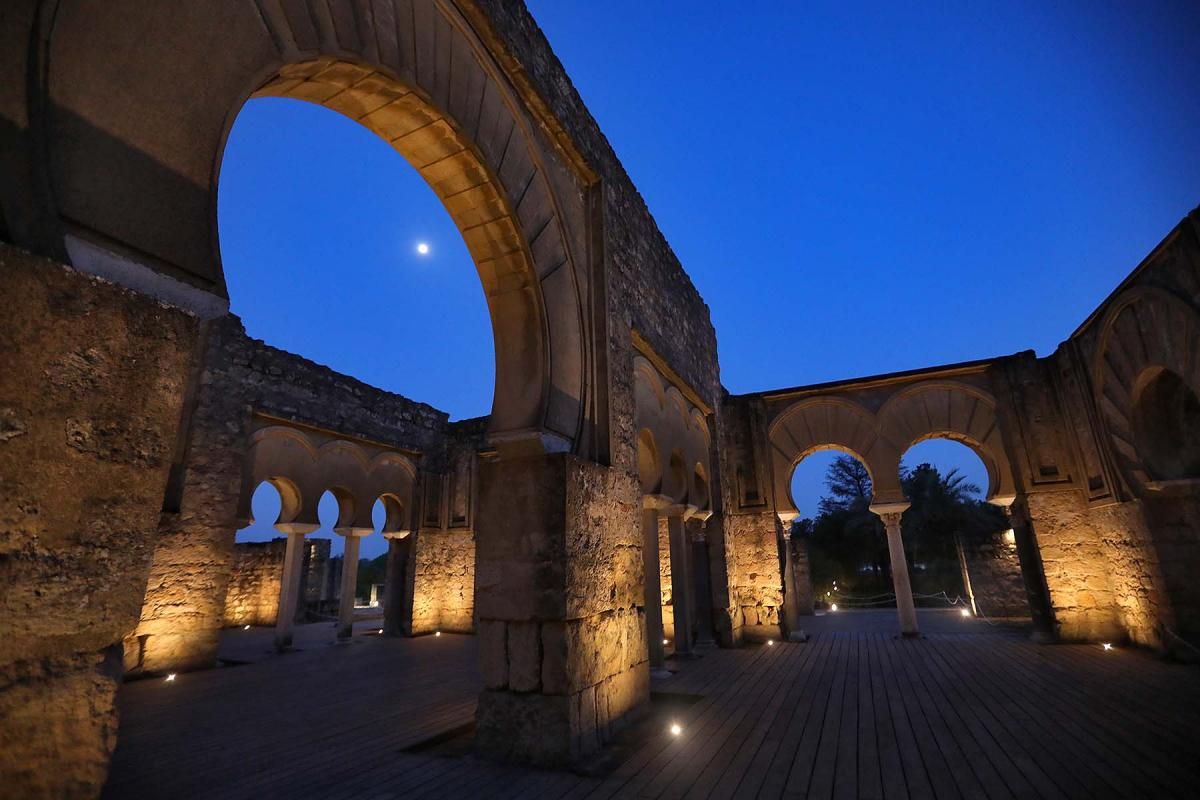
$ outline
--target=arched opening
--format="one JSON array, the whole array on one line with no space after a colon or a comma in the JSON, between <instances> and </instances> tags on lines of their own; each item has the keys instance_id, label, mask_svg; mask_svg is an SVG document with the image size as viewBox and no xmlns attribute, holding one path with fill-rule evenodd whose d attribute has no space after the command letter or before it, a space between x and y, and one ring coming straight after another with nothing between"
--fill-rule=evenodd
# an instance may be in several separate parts
<instances>
[{"instance_id":1,"label":"arched opening","mask_svg":"<svg viewBox=\"0 0 1200 800\"><path fill-rule=\"evenodd\" d=\"M284 97L253 97L240 110L231 129L222 160L218 206L220 248L233 312L242 318L248 334L381 388L427 402L457 419L487 415L492 407L496 357L491 324L472 256L445 205L423 177L384 138L340 113L315 103Z\"/></svg>"},{"instance_id":2,"label":"arched opening","mask_svg":"<svg viewBox=\"0 0 1200 800\"><path fill-rule=\"evenodd\" d=\"M637 459L640 487L643 494L655 494L659 492L662 482L662 469L657 447L653 433L648 429L643 429L639 432L637 441L638 445Z\"/></svg>"},{"instance_id":3,"label":"arched opening","mask_svg":"<svg viewBox=\"0 0 1200 800\"><path fill-rule=\"evenodd\" d=\"M1178 374L1170 370L1161 368L1148 371L1138 382L1133 405L1132 426L1136 446L1151 479L1157 481L1170 481L1200 478L1200 399Z\"/></svg>"},{"instance_id":4,"label":"arched opening","mask_svg":"<svg viewBox=\"0 0 1200 800\"><path fill-rule=\"evenodd\" d=\"M677 503L682 503L687 499L689 487L688 473L682 453L678 450L673 450L670 456L662 484L663 493Z\"/></svg>"},{"instance_id":5,"label":"arched opening","mask_svg":"<svg viewBox=\"0 0 1200 800\"><path fill-rule=\"evenodd\" d=\"M909 506L902 517L902 537L916 607L946 610L949 615L1026 618L1030 616L1014 537L1003 509L985 500L992 479L986 463L972 446L948 437L933 437L914 444L903 454L899 479Z\"/></svg>"},{"instance_id":6,"label":"arched opening","mask_svg":"<svg viewBox=\"0 0 1200 800\"><path fill-rule=\"evenodd\" d=\"M837 447L822 447L810 450L794 466L789 483L793 502L802 515L794 521L790 544L793 549L793 563L807 566L813 592L814 606L818 612L841 612L856 608L884 608L894 605L887 545L879 517L870 510L873 493L873 476L863 460L848 449ZM797 584L803 584L803 575L797 575Z\"/></svg>"}]
</instances>

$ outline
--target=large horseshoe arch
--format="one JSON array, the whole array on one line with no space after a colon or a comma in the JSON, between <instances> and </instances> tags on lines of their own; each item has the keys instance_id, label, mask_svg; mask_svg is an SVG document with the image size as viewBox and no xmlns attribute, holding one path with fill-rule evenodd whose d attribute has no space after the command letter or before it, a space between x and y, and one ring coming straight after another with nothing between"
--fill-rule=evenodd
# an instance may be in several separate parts
<instances>
[{"instance_id":1,"label":"large horseshoe arch","mask_svg":"<svg viewBox=\"0 0 1200 800\"><path fill-rule=\"evenodd\" d=\"M43 190L3 198L12 239L32 249L69 259L75 266L172 297L193 297L211 313L220 313L226 296L216 229L217 180L225 137L242 103L256 95L290 96L334 108L385 138L420 171L458 224L476 264L490 308L496 348L496 384L489 436L501 450L593 452L580 433L604 429L594 417L592 335L587 324L596 295L588 253L587 181L555 148L488 44L454 3L443 0L253 0L172 4L122 0L53 0L41 4L30 55L28 95L30 181Z\"/></svg>"}]
</instances>

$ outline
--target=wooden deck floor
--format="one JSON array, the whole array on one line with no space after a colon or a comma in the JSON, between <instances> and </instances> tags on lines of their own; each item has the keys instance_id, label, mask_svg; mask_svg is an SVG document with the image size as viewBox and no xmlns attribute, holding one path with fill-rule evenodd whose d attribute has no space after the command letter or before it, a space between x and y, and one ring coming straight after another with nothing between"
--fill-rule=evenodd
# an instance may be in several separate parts
<instances>
[{"instance_id":1,"label":"wooden deck floor","mask_svg":"<svg viewBox=\"0 0 1200 800\"><path fill-rule=\"evenodd\" d=\"M655 684L656 692L699 696L699 700L668 714L659 711L628 737L624 762L600 777L500 766L465 756L404 753L402 749L471 722L478 687L474 638L455 636L404 640L364 637L349 645L319 647L242 666L130 684L121 693L122 731L105 798L302 798L529 797L566 798L649 797L994 798L1197 797L1200 791L1200 669L1161 662L1143 652L1078 645L1039 647L1009 630L922 610L925 639L909 641L892 638L893 618L889 612L855 612L811 620L811 642L718 651L677 665L678 675ZM684 726L677 739L666 731L669 720Z\"/></svg>"}]
</instances>

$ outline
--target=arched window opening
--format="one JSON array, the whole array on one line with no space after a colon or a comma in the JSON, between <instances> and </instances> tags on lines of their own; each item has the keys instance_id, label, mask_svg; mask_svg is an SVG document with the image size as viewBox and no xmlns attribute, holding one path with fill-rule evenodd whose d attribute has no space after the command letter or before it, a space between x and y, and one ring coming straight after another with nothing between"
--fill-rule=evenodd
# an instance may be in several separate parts
<instances>
[{"instance_id":1,"label":"arched window opening","mask_svg":"<svg viewBox=\"0 0 1200 800\"><path fill-rule=\"evenodd\" d=\"M793 470L790 484L793 502L802 515L794 524L791 547L807 551L793 554L797 563L808 561L816 609L879 608L895 604L890 598L891 580L887 544L879 517L870 511L873 481L865 464L853 454L839 449L822 449L811 453L800 460Z\"/></svg>"},{"instance_id":2,"label":"arched window opening","mask_svg":"<svg viewBox=\"0 0 1200 800\"><path fill-rule=\"evenodd\" d=\"M493 331L475 263L454 220L424 178L382 137L330 108L286 97L255 97L243 105L230 132L222 160L218 208L220 249L233 312L241 317L249 334L274 346L314 360L377 387L429 403L459 419L490 413L496 376Z\"/></svg>"},{"instance_id":3,"label":"arched window opening","mask_svg":"<svg viewBox=\"0 0 1200 800\"><path fill-rule=\"evenodd\" d=\"M1200 478L1200 400L1180 376L1171 370L1162 369L1153 372L1141 381L1142 385L1135 398L1132 423L1135 444L1145 466L1149 478L1155 481L1168 481Z\"/></svg>"},{"instance_id":4,"label":"arched window opening","mask_svg":"<svg viewBox=\"0 0 1200 800\"><path fill-rule=\"evenodd\" d=\"M902 457L900 481L910 506L902 518L902 535L915 604L933 608L953 607L957 611L984 611L998 617L1001 605L1006 609L1025 601L1019 566L1006 515L1001 508L985 501L989 478L984 460L968 445L945 438L934 438L912 445ZM989 596L986 609L976 603L976 589L984 589Z\"/></svg>"}]
</instances>

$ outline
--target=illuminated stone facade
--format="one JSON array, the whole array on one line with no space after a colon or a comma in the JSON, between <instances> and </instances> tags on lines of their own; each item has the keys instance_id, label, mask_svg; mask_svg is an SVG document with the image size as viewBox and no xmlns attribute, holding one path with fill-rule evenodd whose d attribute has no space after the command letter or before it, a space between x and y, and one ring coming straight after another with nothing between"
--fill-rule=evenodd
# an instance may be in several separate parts
<instances>
[{"instance_id":1,"label":"illuminated stone facade","mask_svg":"<svg viewBox=\"0 0 1200 800\"><path fill-rule=\"evenodd\" d=\"M284 500L276 528L286 536L276 617L277 645L287 647L305 536L317 530L316 503L327 489L338 499L337 533L355 553L377 498L387 506L389 634L476 631L483 679L475 743L481 755L556 766L589 758L644 709L667 622L675 651L795 634L811 587L784 535L797 510L787 491L794 463L817 448L848 449L870 467L891 544L899 545L899 457L914 441L945 435L974 447L989 471L988 498L1009 509L1029 607L1046 638L1126 638L1159 648L1200 634L1200 601L1196 587L1200 409L1200 248L1193 213L1050 358L1026 354L871 378L730 397L722 391L710 313L525 7L501 0L377 0L371 3L275 2L59 4L13 0L0 34L0 270L6 309L0 324L0 472L4 494L0 664L0 785L17 797L95 796L118 734L113 699L121 674L210 667L228 614L235 531L248 522L254 487L269 480ZM445 414L248 339L228 308L215 224L216 174L228 128L249 96L305 99L351 117L393 145L425 178L461 230L487 296L498 360L493 412L484 419L449 424Z\"/></svg>"}]
</instances>

